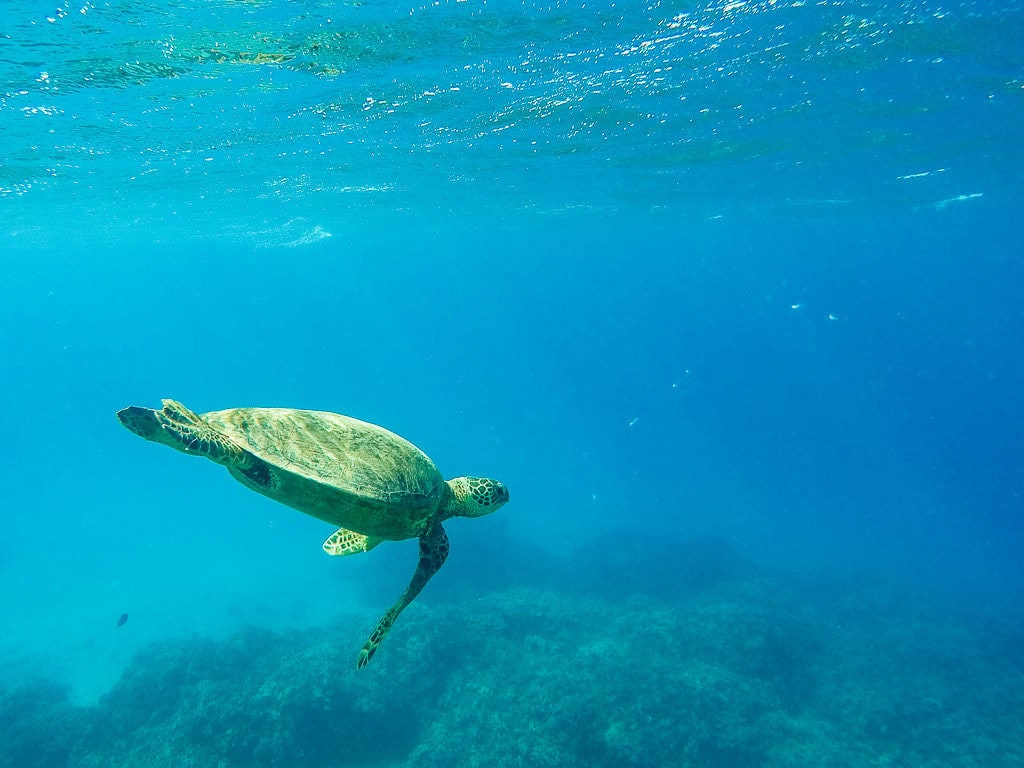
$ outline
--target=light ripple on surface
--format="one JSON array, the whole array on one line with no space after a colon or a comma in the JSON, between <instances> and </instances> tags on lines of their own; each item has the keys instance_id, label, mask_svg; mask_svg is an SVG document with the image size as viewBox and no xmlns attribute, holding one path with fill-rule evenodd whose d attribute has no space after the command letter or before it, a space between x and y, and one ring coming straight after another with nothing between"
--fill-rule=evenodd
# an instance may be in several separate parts
<instances>
[{"instance_id":1,"label":"light ripple on surface","mask_svg":"<svg viewBox=\"0 0 1024 768\"><path fill-rule=\"evenodd\" d=\"M651 194L653 203L730 173L735 195L759 196L765 171L798 187L801 173L842 177L842 166L901 151L911 136L954 109L970 113L1021 89L1012 87L1023 57L1006 30L1020 27L1019 7L951 13L926 0L914 3L716 0L683 8L659 2L610 5L469 2L396 9L385 3L217 3L65 5L47 19L30 3L12 4L0 71L0 121L10 159L0 172L0 197L85 186L93 195L134 198L172 185L188 200L279 198L358 189L411 189L413 177L429 200L437 189L497 175L506 191L527 190L554 159L570 195L574 182L621 188L624 170L634 194ZM914 162L944 168L971 140L969 119L962 131ZM989 61L1005 63L1005 74L977 71L970 54L983 45ZM867 190L836 189L836 195L867 198L888 192L881 186ZM989 121L994 138L1010 133L1009 121Z\"/></svg>"}]
</instances>

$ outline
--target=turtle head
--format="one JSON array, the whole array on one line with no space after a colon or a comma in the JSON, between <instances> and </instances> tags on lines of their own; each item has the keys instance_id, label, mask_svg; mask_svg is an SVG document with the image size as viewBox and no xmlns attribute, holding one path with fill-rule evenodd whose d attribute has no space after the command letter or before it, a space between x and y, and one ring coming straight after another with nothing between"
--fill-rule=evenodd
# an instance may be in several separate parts
<instances>
[{"instance_id":1,"label":"turtle head","mask_svg":"<svg viewBox=\"0 0 1024 768\"><path fill-rule=\"evenodd\" d=\"M446 481L451 492L446 506L442 513L444 518L457 517L480 517L494 512L509 500L509 492L505 485L494 479L474 477L459 477Z\"/></svg>"}]
</instances>

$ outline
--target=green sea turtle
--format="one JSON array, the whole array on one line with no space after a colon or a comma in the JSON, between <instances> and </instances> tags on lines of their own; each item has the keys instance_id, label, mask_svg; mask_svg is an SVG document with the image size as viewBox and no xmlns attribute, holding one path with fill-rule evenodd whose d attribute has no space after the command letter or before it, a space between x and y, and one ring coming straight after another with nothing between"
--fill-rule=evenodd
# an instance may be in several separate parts
<instances>
[{"instance_id":1,"label":"green sea turtle","mask_svg":"<svg viewBox=\"0 0 1024 768\"><path fill-rule=\"evenodd\" d=\"M411 443L383 428L339 414L281 408L236 408L197 415L176 401L164 399L161 411L133 406L117 412L122 425L147 440L162 443L189 454L203 456L225 466L236 480L260 493L339 528L322 545L330 555L347 555L368 551L381 542L419 538L419 563L409 585L395 604L384 614L358 655L357 668L365 667L403 609L413 600L446 560L450 546L442 522L454 516L479 517L495 511L510 499L507 488L496 480L464 476L445 481L431 460Z\"/></svg>"}]
</instances>

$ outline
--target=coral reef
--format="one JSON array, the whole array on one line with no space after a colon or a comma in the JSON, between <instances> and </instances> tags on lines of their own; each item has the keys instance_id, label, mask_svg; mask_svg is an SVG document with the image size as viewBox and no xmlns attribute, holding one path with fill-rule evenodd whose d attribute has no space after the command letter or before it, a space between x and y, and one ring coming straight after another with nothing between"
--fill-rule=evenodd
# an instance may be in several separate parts
<instances>
[{"instance_id":1,"label":"coral reef","mask_svg":"<svg viewBox=\"0 0 1024 768\"><path fill-rule=\"evenodd\" d=\"M76 739L82 734L85 724L84 712L68 703L68 689L50 681L39 681L30 685L22 685L13 690L0 689L0 767L31 766L42 768L61 768L67 764Z\"/></svg>"},{"instance_id":2,"label":"coral reef","mask_svg":"<svg viewBox=\"0 0 1024 768\"><path fill-rule=\"evenodd\" d=\"M376 674L356 674L352 649L338 639L344 634L324 631L282 635L252 628L225 642L197 641L159 646L140 656L94 711L93 724L71 765L93 768L141 766L315 766L356 765L401 757L411 749L416 733L405 728L422 716L423 702L437 696L438 676L417 674L416 642L402 643L389 663L379 660Z\"/></svg>"},{"instance_id":3,"label":"coral reef","mask_svg":"<svg viewBox=\"0 0 1024 768\"><path fill-rule=\"evenodd\" d=\"M73 707L63 690L47 683L0 692L0 767L37 765L46 768L164 768L190 766L241 768L368 766L471 768L478 766L674 766L795 768L805 766L1018 766L1024 763L1024 636L1019 625L987 622L976 616L955 616L865 589L839 591L788 585L729 566L711 580L699 575L669 600L664 587L645 594L641 572L624 597L536 588L509 589L480 598L413 605L373 667L356 673L352 651L366 628L346 623L318 630L279 634L253 628L221 642L199 639L156 645L135 659L118 684L94 707Z\"/></svg>"}]
</instances>

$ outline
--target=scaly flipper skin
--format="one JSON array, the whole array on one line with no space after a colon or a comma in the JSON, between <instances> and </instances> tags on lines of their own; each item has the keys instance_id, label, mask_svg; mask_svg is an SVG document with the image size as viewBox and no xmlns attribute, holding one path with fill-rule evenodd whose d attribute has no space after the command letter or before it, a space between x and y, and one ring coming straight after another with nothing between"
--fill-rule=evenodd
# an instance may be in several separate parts
<instances>
[{"instance_id":1,"label":"scaly flipper skin","mask_svg":"<svg viewBox=\"0 0 1024 768\"><path fill-rule=\"evenodd\" d=\"M148 440L164 444L188 454L204 456L222 465L232 465L245 464L245 452L211 427L200 417L176 401L165 399L161 411L134 406L119 411L117 415L122 424L131 431Z\"/></svg>"},{"instance_id":2,"label":"scaly flipper skin","mask_svg":"<svg viewBox=\"0 0 1024 768\"><path fill-rule=\"evenodd\" d=\"M383 539L373 538L344 528L340 528L325 540L322 547L327 554L335 556L341 556L366 552L380 543Z\"/></svg>"},{"instance_id":3,"label":"scaly flipper skin","mask_svg":"<svg viewBox=\"0 0 1024 768\"><path fill-rule=\"evenodd\" d=\"M401 612L420 592L429 580L440 568L444 563L449 553L449 544L447 536L441 524L437 522L430 531L419 539L420 551L418 566L409 585L398 601L385 613L359 653L356 668L361 669L366 666Z\"/></svg>"}]
</instances>

